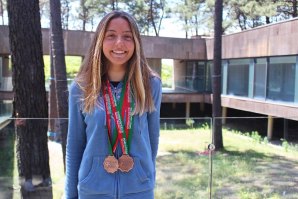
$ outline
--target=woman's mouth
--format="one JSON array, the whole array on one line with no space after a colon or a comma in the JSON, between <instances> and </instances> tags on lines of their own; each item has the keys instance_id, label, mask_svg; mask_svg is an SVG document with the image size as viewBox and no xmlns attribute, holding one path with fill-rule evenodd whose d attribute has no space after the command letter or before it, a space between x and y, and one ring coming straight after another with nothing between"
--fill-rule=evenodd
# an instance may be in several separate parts
<instances>
[{"instance_id":1,"label":"woman's mouth","mask_svg":"<svg viewBox=\"0 0 298 199\"><path fill-rule=\"evenodd\" d=\"M121 57L125 55L126 55L126 51L116 50L112 50L112 54L117 57Z\"/></svg>"}]
</instances>

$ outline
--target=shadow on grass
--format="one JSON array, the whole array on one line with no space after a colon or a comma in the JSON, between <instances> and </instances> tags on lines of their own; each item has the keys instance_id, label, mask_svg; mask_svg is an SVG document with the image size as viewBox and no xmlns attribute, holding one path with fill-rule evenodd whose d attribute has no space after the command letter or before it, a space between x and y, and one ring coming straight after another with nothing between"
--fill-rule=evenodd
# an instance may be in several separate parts
<instances>
[{"instance_id":1,"label":"shadow on grass","mask_svg":"<svg viewBox=\"0 0 298 199\"><path fill-rule=\"evenodd\" d=\"M21 190L22 199L52 199L53 197L52 187L40 187L36 186L36 190L32 192L29 192L25 191L22 187Z\"/></svg>"},{"instance_id":2,"label":"shadow on grass","mask_svg":"<svg viewBox=\"0 0 298 199\"><path fill-rule=\"evenodd\" d=\"M229 150L216 151L213 155L213 171L212 198L298 198L298 160L294 160L281 156L268 155L251 149L243 151ZM166 198L174 197L179 193L174 190L180 190L179 194L183 198L194 198L187 193L195 193L197 198L203 198L207 194L209 175L209 155L202 156L199 152L188 150L172 150L166 155L157 157L157 171L159 171L158 182L160 189L159 195ZM169 184L175 188L170 190Z\"/></svg>"},{"instance_id":3,"label":"shadow on grass","mask_svg":"<svg viewBox=\"0 0 298 199\"><path fill-rule=\"evenodd\" d=\"M267 155L253 150L247 150L243 152L235 150L221 150L214 158L214 177L215 181L214 185L215 189L214 197L217 198L225 197L230 198L236 197L241 198L298 198L298 161L292 160L282 156Z\"/></svg>"},{"instance_id":4,"label":"shadow on grass","mask_svg":"<svg viewBox=\"0 0 298 199\"><path fill-rule=\"evenodd\" d=\"M168 152L166 155L158 156L156 164L157 166L157 188L155 192L155 199L165 199L182 198L180 199L208 198L208 157L198 155L198 152L187 150L181 150L177 151L173 150Z\"/></svg>"}]
</instances>

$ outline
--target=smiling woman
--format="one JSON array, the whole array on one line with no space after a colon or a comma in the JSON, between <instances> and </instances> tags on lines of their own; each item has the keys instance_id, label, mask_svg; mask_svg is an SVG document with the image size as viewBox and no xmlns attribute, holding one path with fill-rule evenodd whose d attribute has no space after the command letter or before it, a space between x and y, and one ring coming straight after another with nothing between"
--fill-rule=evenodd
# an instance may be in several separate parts
<instances>
[{"instance_id":1,"label":"smiling woman","mask_svg":"<svg viewBox=\"0 0 298 199\"><path fill-rule=\"evenodd\" d=\"M74 82L70 87L69 106L69 128L66 153L66 177L65 198L98 199L154 199L155 165L159 139L159 126L161 95L161 80L151 69L148 65L144 55L139 31L135 21L129 14L119 11L115 11L106 15L99 24L89 51Z\"/></svg>"}]
</instances>

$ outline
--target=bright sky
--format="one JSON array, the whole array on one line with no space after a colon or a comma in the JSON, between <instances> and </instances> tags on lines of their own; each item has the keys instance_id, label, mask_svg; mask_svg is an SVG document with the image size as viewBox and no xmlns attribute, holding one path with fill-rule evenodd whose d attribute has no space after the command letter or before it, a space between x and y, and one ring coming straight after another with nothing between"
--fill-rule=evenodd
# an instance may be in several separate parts
<instances>
[{"instance_id":1,"label":"bright sky","mask_svg":"<svg viewBox=\"0 0 298 199\"><path fill-rule=\"evenodd\" d=\"M162 20L162 26L160 32L160 36L168 37L185 38L185 33L182 29L182 24L179 24L178 20L176 19L171 18L167 18Z\"/></svg>"}]
</instances>

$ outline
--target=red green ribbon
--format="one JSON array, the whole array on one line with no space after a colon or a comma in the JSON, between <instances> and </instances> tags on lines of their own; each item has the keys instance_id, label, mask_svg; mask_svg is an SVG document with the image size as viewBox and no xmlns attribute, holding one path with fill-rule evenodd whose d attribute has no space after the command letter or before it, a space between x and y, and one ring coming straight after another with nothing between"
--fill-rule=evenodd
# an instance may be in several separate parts
<instances>
[{"instance_id":1,"label":"red green ribbon","mask_svg":"<svg viewBox=\"0 0 298 199\"><path fill-rule=\"evenodd\" d=\"M134 105L130 92L130 85L125 80L122 88L121 95L119 103L117 103L116 99L112 92L109 80L107 80L103 90L104 100L106 112L108 132L109 136L109 150L111 155L115 153L119 140L122 150L123 154L129 154L129 148L131 141L131 136L132 132L133 122L132 112ZM112 137L111 122L111 116L113 116L115 121L116 127ZM123 122L125 118L125 125L124 127ZM121 109L121 114L119 113Z\"/></svg>"}]
</instances>

